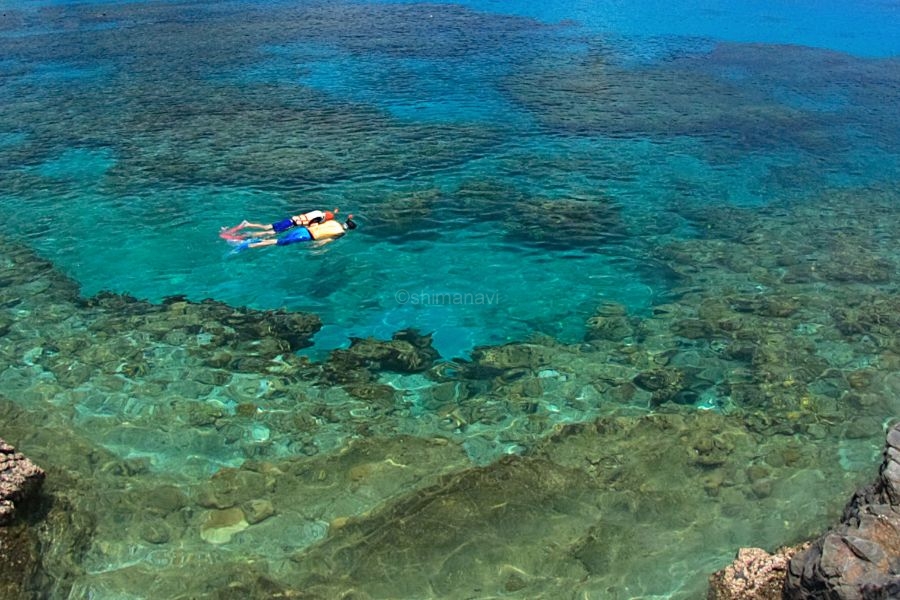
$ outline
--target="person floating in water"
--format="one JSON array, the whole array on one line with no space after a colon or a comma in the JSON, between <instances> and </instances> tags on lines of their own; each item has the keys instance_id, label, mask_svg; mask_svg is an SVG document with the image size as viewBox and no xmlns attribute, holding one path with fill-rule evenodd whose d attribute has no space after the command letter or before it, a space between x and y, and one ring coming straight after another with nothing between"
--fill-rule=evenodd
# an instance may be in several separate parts
<instances>
[{"instance_id":1,"label":"person floating in water","mask_svg":"<svg viewBox=\"0 0 900 600\"><path fill-rule=\"evenodd\" d=\"M234 241L245 240L251 237L267 237L279 234L295 227L304 227L314 224L319 224L333 219L340 210L336 208L332 211L313 210L269 224L253 223L245 220L236 226L229 228L223 227L220 231L220 237L227 240ZM250 236L246 236L237 232L245 228L250 228L259 230Z\"/></svg>"},{"instance_id":2,"label":"person floating in water","mask_svg":"<svg viewBox=\"0 0 900 600\"><path fill-rule=\"evenodd\" d=\"M325 243L343 235L348 231L355 229L357 225L351 213L343 224L333 219L311 224L305 226L296 226L281 237L269 237L264 239L254 238L244 240L236 246L235 253L250 248L257 248L275 245L284 246L301 242L318 242Z\"/></svg>"}]
</instances>

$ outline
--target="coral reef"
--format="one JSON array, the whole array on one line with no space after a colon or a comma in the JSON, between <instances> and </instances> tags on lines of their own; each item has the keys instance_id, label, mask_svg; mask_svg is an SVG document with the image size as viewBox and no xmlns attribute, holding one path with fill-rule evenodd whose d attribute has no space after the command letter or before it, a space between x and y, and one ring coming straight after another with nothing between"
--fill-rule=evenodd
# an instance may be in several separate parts
<instances>
[{"instance_id":1,"label":"coral reef","mask_svg":"<svg viewBox=\"0 0 900 600\"><path fill-rule=\"evenodd\" d=\"M511 203L521 202L525 200L524 192L515 186L503 180L482 177L475 179L465 179L459 185L454 194L455 202L448 208L455 217L463 216L476 215L481 219L489 219L493 221L502 221L509 217L509 207Z\"/></svg>"},{"instance_id":2,"label":"coral reef","mask_svg":"<svg viewBox=\"0 0 900 600\"><path fill-rule=\"evenodd\" d=\"M718 43L706 51L686 52L636 68L624 68L616 62L613 53L600 48L561 68L551 52L533 60L531 66L504 79L504 88L511 98L534 113L548 127L571 134L646 135L662 138L693 136L709 141L707 158L713 163L737 160L748 151L785 147L809 151L832 161L840 159L831 151L839 134L833 130L827 99L819 106L788 102L772 90L789 92L799 98L826 98L837 103L884 148L890 146L898 135L896 126L880 127L885 111L881 98L898 84L894 58L875 62L831 51L800 47L756 44ZM844 90L838 99L833 98L833 89ZM635 107L653 107L636 111Z\"/></svg>"},{"instance_id":3,"label":"coral reef","mask_svg":"<svg viewBox=\"0 0 900 600\"><path fill-rule=\"evenodd\" d=\"M533 111L549 126L559 130L582 134L601 132L608 135L638 132L647 135L666 136L687 135L715 137L740 134L746 149L802 140L803 132L814 124L812 117L704 70L703 60L716 61L717 55L693 57L671 64L634 69L623 69L611 63L602 55L593 54L577 64L561 70L538 63L532 68L507 79L505 86L511 96ZM633 106L654 106L653 111L634 111ZM698 105L705 106L701 112L693 109Z\"/></svg>"},{"instance_id":4,"label":"coral reef","mask_svg":"<svg viewBox=\"0 0 900 600\"><path fill-rule=\"evenodd\" d=\"M369 204L366 214L365 227L361 230L364 234L391 241L405 242L411 240L434 239L440 223L434 213L441 203L442 197L440 190L433 188L425 190L417 190L407 194L393 194L379 201Z\"/></svg>"},{"instance_id":5,"label":"coral reef","mask_svg":"<svg viewBox=\"0 0 900 600\"><path fill-rule=\"evenodd\" d=\"M474 50L502 46L523 32L542 28L531 19L490 17L456 7L284 6L267 10L211 11L203 15L204 36L191 35L180 22L199 18L199 12L188 8L151 8L136 6L105 6L101 15L88 6L60 6L41 11L46 28L15 43L0 39L0 49L25 63L45 61L84 67L78 78L51 91L24 78L13 84L13 100L0 115L0 129L26 133L27 142L13 152L16 163L27 164L51 157L71 147L110 149L118 158L104 185L124 193L147 183L176 182L227 184L259 182L290 187L298 182L321 183L394 170L413 172L453 164L492 145L499 132L489 125L396 122L382 111L361 103L332 103L326 93L294 83L302 70L293 65L287 78L249 80L234 74L260 61L259 45L298 52L297 62L304 62L303 50L291 50L299 39L334 52L335 47L351 56L363 52L392 57L462 57ZM15 190L25 190L48 178L28 183L12 177ZM199 58L195 66L182 65L184 55ZM102 86L89 85L97 75L105 78ZM71 24L89 28L90 36Z\"/></svg>"},{"instance_id":6,"label":"coral reef","mask_svg":"<svg viewBox=\"0 0 900 600\"><path fill-rule=\"evenodd\" d=\"M379 372L416 373L429 370L439 357L438 352L431 346L431 335L424 335L412 329L395 332L391 340L384 340L351 338L350 347L332 351L330 358L321 368L319 374L320 381L327 385L342 385L350 395L359 399L384 403L388 407L396 401L397 390L377 381Z\"/></svg>"},{"instance_id":7,"label":"coral reef","mask_svg":"<svg viewBox=\"0 0 900 600\"><path fill-rule=\"evenodd\" d=\"M621 239L625 232L625 228L622 222L619 208L611 199L600 196L592 198L531 199L514 204L509 210L506 225L507 236L514 241L524 241L539 247L555 249L566 248L587 248L596 249L600 246Z\"/></svg>"}]
</instances>

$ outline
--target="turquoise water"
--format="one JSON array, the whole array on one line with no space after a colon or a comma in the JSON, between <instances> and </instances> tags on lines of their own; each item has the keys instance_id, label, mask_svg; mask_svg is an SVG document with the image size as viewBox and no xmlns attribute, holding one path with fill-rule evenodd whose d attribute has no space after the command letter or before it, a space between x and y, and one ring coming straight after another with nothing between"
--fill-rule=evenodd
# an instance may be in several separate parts
<instances>
[{"instance_id":1,"label":"turquoise water","mask_svg":"<svg viewBox=\"0 0 900 600\"><path fill-rule=\"evenodd\" d=\"M465 355L473 345L519 339L534 328L568 341L579 338L586 310L604 300L616 300L640 311L667 293L665 279L642 256L642 245L658 243L669 232L647 231L641 225L664 214L685 187L693 197L745 205L811 191L807 185L778 186L771 173L799 166L816 183L889 179L896 166L894 127L883 121L891 110L877 90L853 90L846 71L828 72L831 59L854 69L878 68L880 57L896 54L896 8L874 4L842 10L840 5L739 4L727 13L684 4L675 15L659 6L558 4L554 8L504 5L502 10L490 2L463 4L480 13L454 9L442 19L411 3L403 8L362 4L309 8L325 25L296 25L278 32L276 11L304 12L279 5L220 5L214 10L192 9L179 29L160 21L165 5L147 12L110 3L108 11L63 3L9 9L22 25L6 27L7 44L19 44L5 64L4 94L25 104L6 103L3 124L8 177L35 178L34 185L8 187L7 201L20 203L6 218L6 231L33 240L34 246L82 284L86 295L106 288L152 299L178 294L252 306L315 310L327 323L318 347L333 348L348 336L387 335L400 323L436 332L437 347L445 357ZM574 69L597 52L625 69L636 60L661 82L645 101L652 103L684 89L666 90L666 68L719 78L736 87L684 99L687 121L670 135L665 123L632 123L609 112L610 122L561 126L542 112L544 76L532 72ZM461 207L459 197L469 184L487 179L498 185L498 211L514 199L608 196L617 206L629 234L607 246L550 252L509 239L502 217L479 218L477 207ZM317 206L338 206L364 223L358 235L319 252L268 252L231 259L214 233L245 218L265 221ZM424 189L441 194L426 215L385 234L365 224L379 218L377 207ZM764 121L743 123L725 111L725 123L703 122L701 99L719 111L734 92L742 103L765 103L778 119L797 119L798 132L787 121L772 139ZM394 301L399 289L423 293L496 293L500 301L488 307L411 307ZM331 115L284 108L309 101L335 113ZM151 46L157 28L171 40L167 48ZM62 33L49 48L40 37L54 28ZM710 54L718 42L753 43L744 50L727 44ZM37 111L42 102L56 102L52 116ZM590 99L585 110L603 109L603 99ZM204 34L185 39L190 28L205 27ZM811 73L802 65L809 59L822 66ZM199 53L196 61L180 60L181 52ZM764 44L790 44L773 54ZM119 40L116 27L135 35ZM379 10L400 11L396 21ZM862 106L848 95L864 95Z\"/></svg>"},{"instance_id":2,"label":"turquoise water","mask_svg":"<svg viewBox=\"0 0 900 600\"><path fill-rule=\"evenodd\" d=\"M376 380L406 394L410 405L375 432L427 438L458 417L453 404L515 403L448 434L472 465L490 465L506 454L525 454L563 425L621 412L632 419L656 412L660 403L642 388L632 403L605 368L645 369L662 355L697 378L675 401L681 411L732 415L744 426L770 409L772 421L810 419L795 435L818 449L807 470L840 463L831 515L844 493L874 461L880 429L856 437L828 429L855 393L885 396L863 402L859 414L878 424L895 413L897 346L879 326L893 317L852 320L870 304L896 313L886 296L897 285L896 186L900 172L900 6L891 2L742 2L712 7L708 3L471 1L437 5L411 2L0 2L0 234L36 252L77 283L84 298L107 291L157 303L174 296L252 309L315 313L323 325L300 354L321 365L355 338L387 338L409 327L430 334L440 362L479 360L478 347L529 342L551 347L556 357L530 369L544 394L536 396L509 370L491 383L466 381L446 403L447 381L382 369ZM76 434L123 459L149 458L156 477L190 474L192 486L224 466L305 455L311 443L336 457L349 439L367 439L343 421L316 436L284 422L247 425L242 434L171 429L155 402L170 395L213 403L233 417L241 405L285 391L267 379L229 372L230 384L187 385L198 374L173 335L170 349L143 350L150 364L167 366L118 389L106 378L86 379L70 389L39 360L59 326L77 338L94 317L80 312L42 327L42 310L17 308L9 298L10 319L23 319L0 374L10 399L35 412L48 401L55 426L71 421ZM785 500L792 525L717 531L709 553L673 561L672 575L654 575L650 585L627 583L638 562L580 592L594 598L613 588L620 597L692 597L734 544L786 544L815 526ZM267 223L304 210L336 208L357 218L360 228L323 247L288 246L233 253L217 232L244 219ZM788 327L774 326L751 360L726 344L727 319L709 307L723 298L743 307L750 297L792 298L802 308ZM71 577L87 598L141 593L94 575L127 572L127 544L99 535L84 575ZM591 347L591 320L611 305L642 325ZM268 573L279 581L302 578L283 564L291 556L254 539L229 549L228 561L248 552L280 557ZM327 517L306 514L307 544L323 538ZM303 414L304 399L278 397L271 414ZM860 392L849 373L872 368L872 388ZM708 320L716 333L684 333L695 320ZM218 435L243 435L247 445L220 445ZM317 391L326 402L341 403L339 391ZM22 433L25 447L40 455L41 444ZM224 558L184 550L199 562ZM742 475L725 487L755 484ZM582 577L559 568L560 581ZM832 369L808 366L808 354ZM594 508L573 511L589 522ZM539 396L532 410L516 403Z\"/></svg>"}]
</instances>

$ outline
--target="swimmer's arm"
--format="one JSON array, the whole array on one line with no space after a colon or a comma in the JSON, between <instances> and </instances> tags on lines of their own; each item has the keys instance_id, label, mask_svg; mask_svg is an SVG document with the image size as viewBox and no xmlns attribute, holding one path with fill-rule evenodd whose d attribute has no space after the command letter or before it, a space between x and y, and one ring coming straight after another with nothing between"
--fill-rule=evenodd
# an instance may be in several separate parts
<instances>
[{"instance_id":1,"label":"swimmer's arm","mask_svg":"<svg viewBox=\"0 0 900 600\"><path fill-rule=\"evenodd\" d=\"M273 238L269 238L264 240L254 241L248 244L247 248L256 248L269 246L277 244L278 240Z\"/></svg>"}]
</instances>

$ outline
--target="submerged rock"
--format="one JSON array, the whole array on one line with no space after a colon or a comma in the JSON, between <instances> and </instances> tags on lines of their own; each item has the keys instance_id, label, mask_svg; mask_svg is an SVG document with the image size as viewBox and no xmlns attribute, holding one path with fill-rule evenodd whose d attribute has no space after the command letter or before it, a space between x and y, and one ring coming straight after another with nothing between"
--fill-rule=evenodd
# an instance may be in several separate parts
<instances>
[{"instance_id":1,"label":"submerged rock","mask_svg":"<svg viewBox=\"0 0 900 600\"><path fill-rule=\"evenodd\" d=\"M516 369L527 369L535 371L541 367L551 362L553 353L551 349L537 344L521 343L512 343L499 346L478 346L471 352L472 362L466 365L464 370L474 376L497 376L509 370Z\"/></svg>"},{"instance_id":2,"label":"submerged rock","mask_svg":"<svg viewBox=\"0 0 900 600\"><path fill-rule=\"evenodd\" d=\"M40 542L34 532L24 525L0 527L0 598L19 599L23 600L42 597L28 591L32 586L28 584L34 579L40 565Z\"/></svg>"},{"instance_id":3,"label":"submerged rock","mask_svg":"<svg viewBox=\"0 0 900 600\"><path fill-rule=\"evenodd\" d=\"M421 372L431 368L440 355L431 345L431 335L423 335L413 329L406 329L395 333L390 340L379 340L372 338L351 338L350 348L332 351L329 363L324 370L323 376L328 382L339 383L366 381L371 379L369 371L382 370L405 373Z\"/></svg>"},{"instance_id":4,"label":"submerged rock","mask_svg":"<svg viewBox=\"0 0 900 600\"><path fill-rule=\"evenodd\" d=\"M434 594L443 598L481 597L515 591L534 598L549 589L557 590L560 581L581 579L586 573L579 562L566 558L560 550L549 550L571 520L589 521L600 517L597 507L589 501L590 481L574 470L562 469L543 460L524 460L511 456L488 467L468 470L441 478L438 483L410 494L370 515L342 522L336 533L306 554L295 557L313 572L303 587L324 597L343 597L347 590L358 586L376 598L413 598ZM550 505L569 517L558 521L564 525L548 526L543 511ZM548 555L528 551L536 547L548 549Z\"/></svg>"},{"instance_id":5,"label":"submerged rock","mask_svg":"<svg viewBox=\"0 0 900 600\"><path fill-rule=\"evenodd\" d=\"M634 335L634 326L628 316L626 307L612 303L605 303L596 309L593 315L586 320L586 326L585 341L590 341L595 339L618 342Z\"/></svg>"},{"instance_id":6,"label":"submerged rock","mask_svg":"<svg viewBox=\"0 0 900 600\"><path fill-rule=\"evenodd\" d=\"M412 236L419 240L435 237L434 224L438 222L432 214L442 198L440 190L434 188L388 198L368 207L365 226L362 230L365 234L388 240L408 241Z\"/></svg>"},{"instance_id":7,"label":"submerged rock","mask_svg":"<svg viewBox=\"0 0 900 600\"><path fill-rule=\"evenodd\" d=\"M595 249L598 245L621 239L625 232L621 219L619 206L607 197L600 195L595 197L581 198L540 199L517 203L506 224L509 237L516 240L552 249L579 248ZM560 235L560 230L566 234Z\"/></svg>"},{"instance_id":8,"label":"submerged rock","mask_svg":"<svg viewBox=\"0 0 900 600\"><path fill-rule=\"evenodd\" d=\"M166 298L162 304L156 304L125 295L102 292L79 303L93 318L89 326L94 334L111 340L107 345L92 345L95 354L103 354L98 358L92 354L93 362L109 362L134 352L133 348L117 348L112 346L119 338L137 330L158 341L187 348L209 366L216 367L228 366L237 370L242 357L259 358L264 369L271 359L312 345L311 339L321 327L321 320L316 315L278 310L259 311L241 307L236 308L215 300L191 302L179 296ZM225 351L233 353L231 362L222 360Z\"/></svg>"},{"instance_id":9,"label":"submerged rock","mask_svg":"<svg viewBox=\"0 0 900 600\"><path fill-rule=\"evenodd\" d=\"M201 528L200 537L206 541L213 544L223 544L228 542L236 534L246 529L249 525L244 515L243 511L239 508L228 508L230 509L214 510L209 513L206 521Z\"/></svg>"},{"instance_id":10,"label":"submerged rock","mask_svg":"<svg viewBox=\"0 0 900 600\"><path fill-rule=\"evenodd\" d=\"M660 368L639 373L633 381L637 386L652 393L652 404L658 405L668 401L677 401L679 392L683 390L685 386L684 379L684 374L681 370L668 368Z\"/></svg>"}]
</instances>

